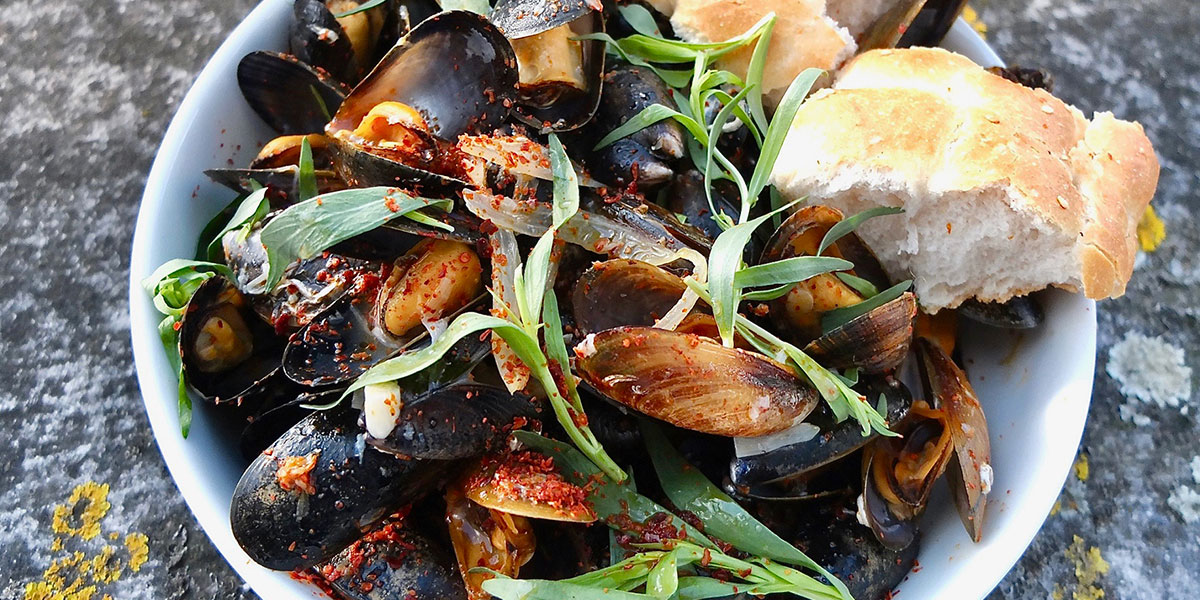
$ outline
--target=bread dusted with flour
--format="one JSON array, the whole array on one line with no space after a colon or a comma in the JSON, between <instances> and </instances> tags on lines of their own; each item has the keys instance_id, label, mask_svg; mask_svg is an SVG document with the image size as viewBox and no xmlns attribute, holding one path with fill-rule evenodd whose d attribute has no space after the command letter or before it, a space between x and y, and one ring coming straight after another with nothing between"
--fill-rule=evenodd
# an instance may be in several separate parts
<instances>
[{"instance_id":1,"label":"bread dusted with flour","mask_svg":"<svg viewBox=\"0 0 1200 600\"><path fill-rule=\"evenodd\" d=\"M883 205L904 207L905 213L866 222L859 231L894 279L913 277L918 298L926 312L956 306L970 297L996 302L1051 286L1082 292L1094 299L1123 295L1136 256L1136 225L1155 191L1160 166L1140 125L1116 119L1111 113L1097 113L1092 120L1045 91L1027 88L985 71L964 57L938 48L868 51L846 64L832 88L815 94L800 108L773 172L773 182L785 196L833 206L848 214Z\"/></svg>"}]
</instances>

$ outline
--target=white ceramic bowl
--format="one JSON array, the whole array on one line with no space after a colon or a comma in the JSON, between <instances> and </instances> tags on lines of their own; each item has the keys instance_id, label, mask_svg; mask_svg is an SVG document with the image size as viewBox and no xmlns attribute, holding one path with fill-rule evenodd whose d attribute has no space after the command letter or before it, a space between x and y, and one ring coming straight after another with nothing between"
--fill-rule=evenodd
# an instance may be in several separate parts
<instances>
[{"instance_id":1,"label":"white ceramic bowl","mask_svg":"<svg viewBox=\"0 0 1200 600\"><path fill-rule=\"evenodd\" d=\"M133 347L142 394L157 442L179 489L204 530L232 567L266 600L311 599L315 589L254 564L233 539L228 518L229 499L244 466L231 432L221 430L211 411L198 403L189 439L180 437L176 409L176 383L155 329L160 318L139 283L160 264L171 258L192 256L201 227L232 197L230 192L206 180L203 168L246 163L271 133L242 100L236 83L235 68L242 55L257 49L285 49L291 0L265 0L238 26L210 60L183 101L166 134L150 174L138 217L132 252L130 280L130 310ZM901 585L902 598L917 600L968 600L984 598L1021 555L1045 519L1069 470L1085 422L1093 378L1096 322L1094 302L1061 292L1049 296L1046 323L1040 329L1022 334L968 326L962 335L966 365L990 422L995 480L982 544L969 541L942 485L923 521L924 536L919 557L920 568ZM982 64L999 64L999 58L960 20L944 44Z\"/></svg>"}]
</instances>

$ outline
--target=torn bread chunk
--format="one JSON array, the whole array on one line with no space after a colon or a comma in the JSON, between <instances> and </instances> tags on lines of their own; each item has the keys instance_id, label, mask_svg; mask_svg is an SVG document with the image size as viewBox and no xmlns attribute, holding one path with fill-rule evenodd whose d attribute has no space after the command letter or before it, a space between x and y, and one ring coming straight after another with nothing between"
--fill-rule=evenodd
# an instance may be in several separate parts
<instances>
[{"instance_id":1,"label":"torn bread chunk","mask_svg":"<svg viewBox=\"0 0 1200 600\"><path fill-rule=\"evenodd\" d=\"M1100 112L1091 119L1046 92L1025 87L989 73L962 56L940 49L924 48L865 52L845 66L832 88L816 93L798 111L773 174L773 182L788 199L807 197L809 202L831 205L850 215L875 206L901 206L905 213L866 222L859 231L894 280L913 277L918 297L925 312L954 307L971 297L986 301L1001 301L1051 286L1082 292L1095 299L1121 296L1132 272L1136 249L1135 227L1156 189L1159 164L1141 126Z\"/></svg>"}]
</instances>

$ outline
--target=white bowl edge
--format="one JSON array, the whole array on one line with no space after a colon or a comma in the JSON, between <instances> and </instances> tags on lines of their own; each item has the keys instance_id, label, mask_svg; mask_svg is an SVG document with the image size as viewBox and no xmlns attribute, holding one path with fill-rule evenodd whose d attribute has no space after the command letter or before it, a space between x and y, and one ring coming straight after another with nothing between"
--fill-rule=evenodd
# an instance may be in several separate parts
<instances>
[{"instance_id":1,"label":"white bowl edge","mask_svg":"<svg viewBox=\"0 0 1200 600\"><path fill-rule=\"evenodd\" d=\"M284 46L283 22L291 13L289 0L265 0L231 33L199 75L170 124L147 181L133 242L130 277L130 318L133 349L141 393L158 444L177 487L207 535L242 578L264 599L319 597L317 589L253 563L233 539L228 520L228 502L243 465L235 450L219 452L231 439L208 410L197 404L190 438L180 437L175 404L176 385L157 335L158 315L139 282L167 259L191 255L200 229L230 196L205 179L200 170L232 160L241 165L256 148L271 135L242 102L234 78L237 61L251 50ZM982 544L970 543L944 490L935 495L923 523L922 563L899 588L904 597L945 600L983 599L1014 565L1045 520L1070 469L1085 422L1095 363L1095 303L1078 296L1056 291L1047 295L1047 323L1040 329L1023 333L989 331L985 337L962 335L967 368L990 420L996 476ZM999 59L965 22L958 21L943 44L983 64L1001 64ZM988 399L1019 397L1047 398L1040 413L1025 405ZM1017 478L1009 463L1027 468L1026 477ZM170 225L179 235L163 236L159 232ZM226 96L242 109L231 111ZM1044 459L1028 464L1034 455Z\"/></svg>"}]
</instances>

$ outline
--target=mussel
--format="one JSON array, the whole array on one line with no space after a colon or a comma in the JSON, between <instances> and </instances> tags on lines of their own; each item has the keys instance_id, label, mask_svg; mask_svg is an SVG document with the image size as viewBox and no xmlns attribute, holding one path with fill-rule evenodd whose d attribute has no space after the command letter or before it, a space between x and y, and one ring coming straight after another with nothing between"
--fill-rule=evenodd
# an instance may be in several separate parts
<instances>
[{"instance_id":1,"label":"mussel","mask_svg":"<svg viewBox=\"0 0 1200 600\"><path fill-rule=\"evenodd\" d=\"M325 385L349 381L365 370L413 343L426 329L439 327L442 319L463 308L479 294L482 268L474 249L460 242L425 238L392 264L386 278L358 288L332 304L297 333L287 346L283 358L283 368L287 376L304 385Z\"/></svg>"},{"instance_id":2,"label":"mussel","mask_svg":"<svg viewBox=\"0 0 1200 600\"><path fill-rule=\"evenodd\" d=\"M917 312L916 296L909 292L904 292L899 297L858 316L826 333L806 346L804 350L827 367L838 368L856 367L865 373L881 373L895 369L907 356L913 336L913 325Z\"/></svg>"},{"instance_id":3,"label":"mussel","mask_svg":"<svg viewBox=\"0 0 1200 600\"><path fill-rule=\"evenodd\" d=\"M349 182L360 185L416 184L428 187L454 189L464 184L455 155L448 148L461 134L489 132L506 121L516 95L516 59L511 46L496 27L480 15L465 11L447 11L426 19L397 43L345 100L324 130L333 139L334 161L339 173Z\"/></svg>"},{"instance_id":4,"label":"mussel","mask_svg":"<svg viewBox=\"0 0 1200 600\"><path fill-rule=\"evenodd\" d=\"M486 567L510 577L517 577L520 567L530 560L536 547L536 539L529 521L523 517L485 508L467 498L462 482L447 486L445 494L446 513L445 518L467 596L473 600L486 600L492 597L482 590L482 582L492 577L487 574L470 571L477 567Z\"/></svg>"},{"instance_id":5,"label":"mussel","mask_svg":"<svg viewBox=\"0 0 1200 600\"><path fill-rule=\"evenodd\" d=\"M814 412L800 427L809 428L807 436L802 432L778 434L777 438L735 439L737 455L730 464L729 473L732 484L743 489L742 494L749 494L752 486L805 477L850 455L877 438L877 432L864 437L860 424L852 420L837 421L827 407L822 407ZM913 399L909 391L899 380L876 377L865 379L856 388L874 405L881 397L886 403L888 424L899 424L907 415ZM759 495L772 495L763 490ZM798 436L805 439L794 441Z\"/></svg>"},{"instance_id":6,"label":"mussel","mask_svg":"<svg viewBox=\"0 0 1200 600\"><path fill-rule=\"evenodd\" d=\"M289 55L266 51L256 51L245 56L239 63L237 77L243 95L253 110L272 128L283 135L321 133L332 115L337 111L350 90L345 84Z\"/></svg>"},{"instance_id":7,"label":"mussel","mask_svg":"<svg viewBox=\"0 0 1200 600\"><path fill-rule=\"evenodd\" d=\"M754 437L781 431L803 420L816 407L817 393L785 367L763 356L724 346L701 336L645 327L621 327L589 335L576 349L578 374L598 391L614 401L682 428L724 436Z\"/></svg>"},{"instance_id":8,"label":"mussel","mask_svg":"<svg viewBox=\"0 0 1200 600\"><path fill-rule=\"evenodd\" d=\"M372 66L377 58L376 48L389 46L395 39L396 30L404 25L397 22L401 17L397 0L391 0L369 8L362 6L365 2L354 0L296 0L293 6L293 18L289 31L289 46L291 53L304 62L329 72L342 81L353 84Z\"/></svg>"},{"instance_id":9,"label":"mussel","mask_svg":"<svg viewBox=\"0 0 1200 600\"><path fill-rule=\"evenodd\" d=\"M541 131L570 131L588 122L596 111L600 100L605 59L605 43L599 40L575 40L579 36L604 32L604 19L598 2L586 0L500 0L493 8L489 17L511 42L516 56L520 100L516 110L517 117Z\"/></svg>"},{"instance_id":10,"label":"mussel","mask_svg":"<svg viewBox=\"0 0 1200 600\"><path fill-rule=\"evenodd\" d=\"M394 383L367 387L364 394L363 421L367 434L367 443L381 450L403 457L449 460L480 455L501 444L509 432L539 418L540 404L530 397L514 395L501 388L480 384L463 382L435 388L409 401L403 401L399 386Z\"/></svg>"},{"instance_id":11,"label":"mussel","mask_svg":"<svg viewBox=\"0 0 1200 600\"><path fill-rule=\"evenodd\" d=\"M575 325L579 332L585 334L625 326L651 326L674 306L686 289L686 285L681 278L651 264L630 259L612 259L595 265L584 273L575 284L572 296Z\"/></svg>"},{"instance_id":12,"label":"mussel","mask_svg":"<svg viewBox=\"0 0 1200 600\"><path fill-rule=\"evenodd\" d=\"M357 411L347 406L315 413L300 421L253 461L234 490L230 513L232 531L239 544L255 562L274 570L304 569L328 560L358 539L362 533L401 507L429 492L453 474L453 462L402 459L361 444L357 424Z\"/></svg>"},{"instance_id":13,"label":"mussel","mask_svg":"<svg viewBox=\"0 0 1200 600\"><path fill-rule=\"evenodd\" d=\"M723 232L714 219L712 208L734 219L740 213L733 202L738 196L733 183L727 180L712 181L713 207L710 207L705 190L703 174L693 169L677 175L666 192L664 206L673 213L684 216L687 223L701 230L713 240Z\"/></svg>"},{"instance_id":14,"label":"mussel","mask_svg":"<svg viewBox=\"0 0 1200 600\"><path fill-rule=\"evenodd\" d=\"M451 600L465 600L467 595L454 570L451 558L436 545L435 541L416 531L405 519L387 522L372 530L327 562L317 568L317 572L340 594L347 600L398 600L404 598Z\"/></svg>"},{"instance_id":15,"label":"mussel","mask_svg":"<svg viewBox=\"0 0 1200 600\"><path fill-rule=\"evenodd\" d=\"M957 307L957 313L974 321L994 327L1008 329L1024 329L1037 328L1044 320L1044 311L1034 296L1018 296L1003 302L983 302L973 298L966 300Z\"/></svg>"},{"instance_id":16,"label":"mussel","mask_svg":"<svg viewBox=\"0 0 1200 600\"><path fill-rule=\"evenodd\" d=\"M215 276L201 284L189 302L180 323L178 349L186 379L191 386L214 403L237 403L266 389L279 370L279 363L285 341L275 334L274 329L255 316L246 297L227 278Z\"/></svg>"},{"instance_id":17,"label":"mussel","mask_svg":"<svg viewBox=\"0 0 1200 600\"><path fill-rule=\"evenodd\" d=\"M967 4L966 0L931 0L922 3L921 10L914 16L895 45L900 47L923 46L935 46L939 45Z\"/></svg>"}]
</instances>

